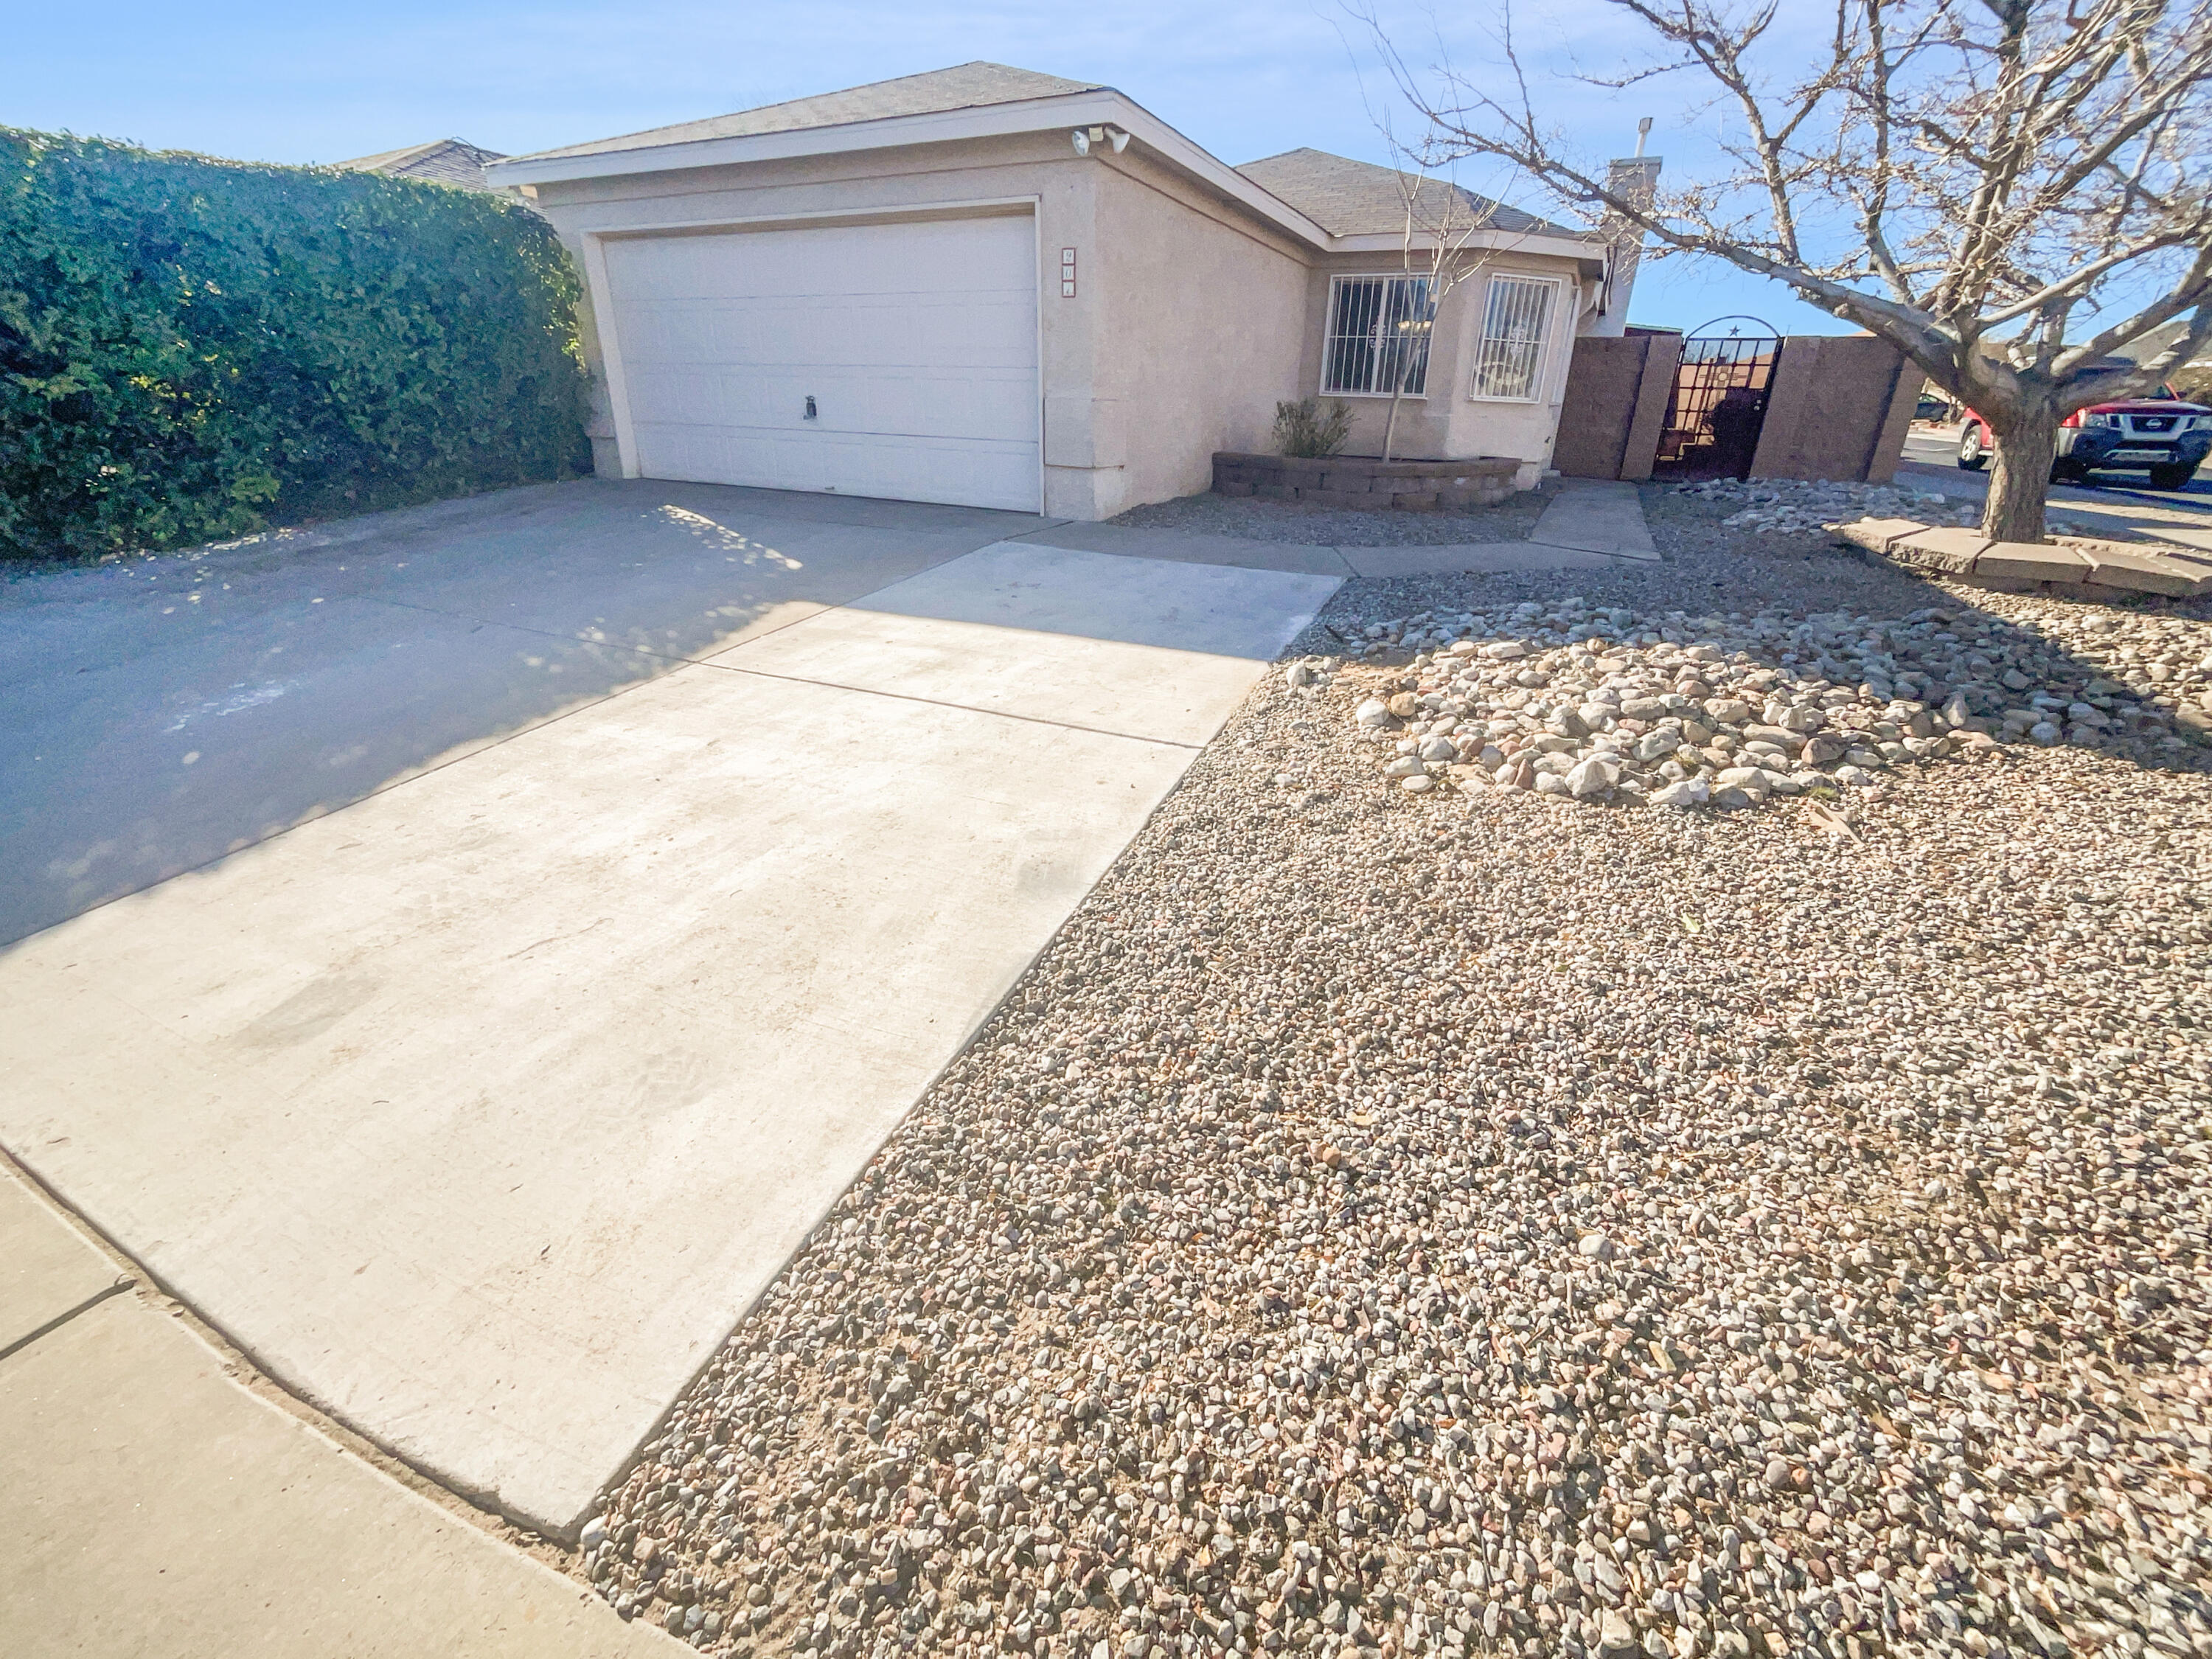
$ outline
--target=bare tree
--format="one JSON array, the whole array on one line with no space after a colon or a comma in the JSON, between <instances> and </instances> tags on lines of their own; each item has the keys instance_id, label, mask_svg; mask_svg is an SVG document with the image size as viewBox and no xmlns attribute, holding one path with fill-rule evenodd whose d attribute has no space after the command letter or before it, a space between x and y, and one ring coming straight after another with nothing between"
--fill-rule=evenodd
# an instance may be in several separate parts
<instances>
[{"instance_id":1,"label":"bare tree","mask_svg":"<svg viewBox=\"0 0 2212 1659\"><path fill-rule=\"evenodd\" d=\"M1400 411L1407 381L1417 361L1426 374L1434 322L1448 294L1486 264L1486 255L1468 252L1470 244L1494 216L1494 204L1485 205L1450 182L1401 168L1395 173L1405 210L1401 258L1407 272L1420 271L1424 298L1419 315L1398 320L1402 334L1395 345L1382 342L1395 356L1390 400L1382 444L1382 459L1392 460ZM1377 329L1389 325L1387 302Z\"/></svg>"},{"instance_id":2,"label":"bare tree","mask_svg":"<svg viewBox=\"0 0 2212 1659\"><path fill-rule=\"evenodd\" d=\"M1674 73L1701 76L1723 111L1721 168L1641 204L1622 194L1539 115L1507 15L1497 74L1477 79L1444 64L1418 76L1364 13L1400 89L1425 119L1424 166L1482 155L1511 162L1571 209L1640 228L1658 255L1707 256L1784 283L1812 303L1897 345L1938 385L1984 416L1998 446L1983 526L1997 539L2040 541L2057 429L2083 405L2147 391L2212 337L2212 0L1840 0L1810 61L1777 64L1791 50L1775 27L1780 0L1609 0L1649 47L1635 68L1597 83L1616 88ZM2172 342L2129 362L2113 354L2179 319Z\"/></svg>"}]
</instances>

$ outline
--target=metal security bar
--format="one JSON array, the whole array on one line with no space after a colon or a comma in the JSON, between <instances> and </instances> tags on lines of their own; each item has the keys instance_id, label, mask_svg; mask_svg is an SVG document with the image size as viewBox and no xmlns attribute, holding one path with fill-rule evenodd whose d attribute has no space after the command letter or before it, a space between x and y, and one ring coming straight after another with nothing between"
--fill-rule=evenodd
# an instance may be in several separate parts
<instances>
[{"instance_id":1,"label":"metal security bar","mask_svg":"<svg viewBox=\"0 0 2212 1659\"><path fill-rule=\"evenodd\" d=\"M1472 390L1477 397L1532 401L1537 395L1540 382L1544 346L1554 286L1550 281L1495 276L1489 280L1481 338L1476 354Z\"/></svg>"},{"instance_id":2,"label":"metal security bar","mask_svg":"<svg viewBox=\"0 0 2212 1659\"><path fill-rule=\"evenodd\" d=\"M1332 285L1322 390L1325 392L1389 396L1396 389L1409 396L1424 395L1433 313L1429 278L1419 276L1335 277Z\"/></svg>"},{"instance_id":3,"label":"metal security bar","mask_svg":"<svg viewBox=\"0 0 2212 1659\"><path fill-rule=\"evenodd\" d=\"M1783 341L1773 333L1743 334L1741 325L1759 319L1715 319L1736 324L1724 334L1698 333L1685 339L1654 467L1655 475L1678 477L1747 477L1768 407L1774 368Z\"/></svg>"}]
</instances>

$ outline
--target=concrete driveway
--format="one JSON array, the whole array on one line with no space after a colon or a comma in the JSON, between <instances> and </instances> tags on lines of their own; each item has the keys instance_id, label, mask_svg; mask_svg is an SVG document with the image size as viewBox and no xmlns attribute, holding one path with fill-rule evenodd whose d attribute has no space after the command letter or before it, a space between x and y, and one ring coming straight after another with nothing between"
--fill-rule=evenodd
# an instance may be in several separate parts
<instances>
[{"instance_id":1,"label":"concrete driveway","mask_svg":"<svg viewBox=\"0 0 2212 1659\"><path fill-rule=\"evenodd\" d=\"M377 515L315 536L263 538L227 550L0 580L0 775L10 781L0 805L0 944L223 854L579 705L1007 536L1038 528L1030 515L680 485L587 481Z\"/></svg>"},{"instance_id":2,"label":"concrete driveway","mask_svg":"<svg viewBox=\"0 0 2212 1659\"><path fill-rule=\"evenodd\" d=\"M25 937L0 957L3 1144L50 1187L289 1387L448 1484L535 1526L565 1530L1175 782L1256 676L1334 589L1333 578L1054 549L1031 518L696 487L590 483L536 490L386 523L373 538L285 560L266 548L15 583L3 603L10 772L32 782L11 800L9 930Z\"/></svg>"}]
</instances>

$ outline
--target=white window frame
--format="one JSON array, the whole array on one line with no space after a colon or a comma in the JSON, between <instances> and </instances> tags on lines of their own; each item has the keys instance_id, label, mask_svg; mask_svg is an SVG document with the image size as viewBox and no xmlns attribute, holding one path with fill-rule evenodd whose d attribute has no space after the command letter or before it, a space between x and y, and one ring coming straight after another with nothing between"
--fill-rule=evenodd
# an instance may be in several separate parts
<instances>
[{"instance_id":1,"label":"white window frame","mask_svg":"<svg viewBox=\"0 0 2212 1659\"><path fill-rule=\"evenodd\" d=\"M1533 272L1494 271L1485 281L1480 307L1474 319L1474 341L1470 360L1468 398L1473 401L1531 405L1545 403L1555 354L1555 343L1565 282L1561 277ZM1490 341L1489 326L1492 294L1501 281L1549 289L1545 321L1535 343L1537 353L1527 394L1506 394L1482 391L1480 380L1486 349Z\"/></svg>"},{"instance_id":2,"label":"white window frame","mask_svg":"<svg viewBox=\"0 0 2212 1659\"><path fill-rule=\"evenodd\" d=\"M1378 282L1384 284L1382 314L1388 315L1389 283L1398 283L1428 284L1431 294L1428 319L1427 349L1423 356L1422 388L1418 391L1408 389L1397 395L1407 400L1425 400L1434 370L1433 352L1436 317L1432 279L1426 273L1398 270L1332 273L1322 320L1319 390L1323 397L1390 398L1394 393L1387 387L1363 391L1333 387L1328 385L1337 337L1334 331L1340 290L1344 283ZM1370 368L1379 370L1386 355L1378 348L1374 350Z\"/></svg>"}]
</instances>

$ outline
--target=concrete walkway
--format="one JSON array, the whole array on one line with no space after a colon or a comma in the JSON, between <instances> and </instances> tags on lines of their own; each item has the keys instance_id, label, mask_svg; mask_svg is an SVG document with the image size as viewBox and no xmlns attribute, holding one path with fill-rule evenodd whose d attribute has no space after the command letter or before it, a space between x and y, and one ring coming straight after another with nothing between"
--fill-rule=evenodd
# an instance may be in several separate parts
<instances>
[{"instance_id":1,"label":"concrete walkway","mask_svg":"<svg viewBox=\"0 0 2212 1659\"><path fill-rule=\"evenodd\" d=\"M917 552L915 574L775 628L739 614L740 642L677 664L215 862L49 928L1 955L1 1140L49 1186L289 1389L460 1492L553 1534L568 1530L784 1261L1100 875L1261 671L1336 588L1337 578L1000 544L945 561Z\"/></svg>"},{"instance_id":2,"label":"concrete walkway","mask_svg":"<svg viewBox=\"0 0 2212 1659\"><path fill-rule=\"evenodd\" d=\"M1636 485L1568 478L1527 541L1494 543L1376 546L1283 543L1106 524L1060 524L1017 538L1024 543L1179 562L1356 578L1384 579L1449 574L1501 574L1613 568L1617 561L1656 562L1659 556L1644 520Z\"/></svg>"},{"instance_id":3,"label":"concrete walkway","mask_svg":"<svg viewBox=\"0 0 2212 1659\"><path fill-rule=\"evenodd\" d=\"M1642 512L1639 488L1632 483L1585 480L1564 480L1560 493L1542 514L1528 540L1534 545L1598 554L1641 562L1656 562L1660 558Z\"/></svg>"},{"instance_id":4,"label":"concrete walkway","mask_svg":"<svg viewBox=\"0 0 2212 1659\"><path fill-rule=\"evenodd\" d=\"M21 1659L416 1659L433 1654L460 1659L645 1659L684 1650L665 1635L622 1621L599 1596L402 1486L317 1431L232 1381L224 1358L131 1285L40 1194L0 1170L0 1647Z\"/></svg>"}]
</instances>

